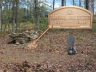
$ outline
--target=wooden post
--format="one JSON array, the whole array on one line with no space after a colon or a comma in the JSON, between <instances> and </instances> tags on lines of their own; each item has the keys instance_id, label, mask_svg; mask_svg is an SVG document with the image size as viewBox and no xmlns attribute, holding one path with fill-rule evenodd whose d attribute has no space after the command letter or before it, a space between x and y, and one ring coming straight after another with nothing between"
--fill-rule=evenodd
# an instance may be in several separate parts
<instances>
[{"instance_id":1,"label":"wooden post","mask_svg":"<svg viewBox=\"0 0 96 72\"><path fill-rule=\"evenodd\" d=\"M34 45L35 45L38 40L50 29L54 26L50 25L49 26L38 38L31 43Z\"/></svg>"}]
</instances>

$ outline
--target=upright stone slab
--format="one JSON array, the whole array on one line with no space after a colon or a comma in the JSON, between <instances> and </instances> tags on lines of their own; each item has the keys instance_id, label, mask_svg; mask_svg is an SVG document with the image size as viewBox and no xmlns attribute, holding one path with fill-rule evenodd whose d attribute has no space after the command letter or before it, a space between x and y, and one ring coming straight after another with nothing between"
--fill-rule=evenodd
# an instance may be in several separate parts
<instances>
[{"instance_id":1,"label":"upright stone slab","mask_svg":"<svg viewBox=\"0 0 96 72\"><path fill-rule=\"evenodd\" d=\"M72 35L69 35L67 39L67 51L68 53L69 49L74 47L75 45L75 43L76 37Z\"/></svg>"}]
</instances>

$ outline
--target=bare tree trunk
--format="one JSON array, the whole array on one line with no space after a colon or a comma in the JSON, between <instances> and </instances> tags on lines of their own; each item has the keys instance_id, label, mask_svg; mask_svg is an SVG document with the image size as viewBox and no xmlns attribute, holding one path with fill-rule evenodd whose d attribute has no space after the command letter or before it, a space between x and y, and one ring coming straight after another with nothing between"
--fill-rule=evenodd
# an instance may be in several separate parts
<instances>
[{"instance_id":1,"label":"bare tree trunk","mask_svg":"<svg viewBox=\"0 0 96 72\"><path fill-rule=\"evenodd\" d=\"M6 14L6 18L3 19L5 20L4 27L4 33L3 37L7 36L6 35L6 28L8 24L8 13ZM5 6L6 11L5 9L5 12L8 12L8 5L7 3ZM5 0L7 1L9 0Z\"/></svg>"},{"instance_id":2,"label":"bare tree trunk","mask_svg":"<svg viewBox=\"0 0 96 72\"><path fill-rule=\"evenodd\" d=\"M39 13L38 15L39 11L38 2L38 0L34 0L35 4L35 11L36 23L37 27L38 25L38 31L39 29Z\"/></svg>"},{"instance_id":3,"label":"bare tree trunk","mask_svg":"<svg viewBox=\"0 0 96 72\"><path fill-rule=\"evenodd\" d=\"M75 4L74 0L73 1L73 5L75 5Z\"/></svg>"},{"instance_id":4,"label":"bare tree trunk","mask_svg":"<svg viewBox=\"0 0 96 72\"><path fill-rule=\"evenodd\" d=\"M64 0L64 6L66 6L66 0Z\"/></svg>"},{"instance_id":5,"label":"bare tree trunk","mask_svg":"<svg viewBox=\"0 0 96 72\"><path fill-rule=\"evenodd\" d=\"M19 0L16 0L16 31L17 33L19 28L18 17L18 12L19 4Z\"/></svg>"},{"instance_id":6,"label":"bare tree trunk","mask_svg":"<svg viewBox=\"0 0 96 72\"><path fill-rule=\"evenodd\" d=\"M29 5L27 3L27 19L28 17L28 7ZM28 1L29 0L25 1L28 2Z\"/></svg>"},{"instance_id":7,"label":"bare tree trunk","mask_svg":"<svg viewBox=\"0 0 96 72\"><path fill-rule=\"evenodd\" d=\"M37 12L37 7L38 9L37 4L37 0L34 0L35 6L35 11L36 23L37 26L37 15L38 17Z\"/></svg>"},{"instance_id":8,"label":"bare tree trunk","mask_svg":"<svg viewBox=\"0 0 96 72\"><path fill-rule=\"evenodd\" d=\"M12 3L9 3L8 10L9 10L8 13L8 29L10 32L10 12L11 6L10 8L11 4Z\"/></svg>"},{"instance_id":9,"label":"bare tree trunk","mask_svg":"<svg viewBox=\"0 0 96 72\"><path fill-rule=\"evenodd\" d=\"M6 28L9 24L9 19L8 21L9 16L8 5L7 3L6 6L6 11L8 12L6 18L7 19L5 25L6 25L5 30L6 33ZM9 1L10 0L8 0L8 1ZM8 29L7 28L7 30L8 30Z\"/></svg>"},{"instance_id":10,"label":"bare tree trunk","mask_svg":"<svg viewBox=\"0 0 96 72\"><path fill-rule=\"evenodd\" d=\"M15 33L15 0L13 0L13 21L12 28L12 32Z\"/></svg>"},{"instance_id":11,"label":"bare tree trunk","mask_svg":"<svg viewBox=\"0 0 96 72\"><path fill-rule=\"evenodd\" d=\"M30 5L30 14L32 17L32 12L31 7Z\"/></svg>"},{"instance_id":12,"label":"bare tree trunk","mask_svg":"<svg viewBox=\"0 0 96 72\"><path fill-rule=\"evenodd\" d=\"M38 29L39 31L39 14L37 17L37 21Z\"/></svg>"},{"instance_id":13,"label":"bare tree trunk","mask_svg":"<svg viewBox=\"0 0 96 72\"><path fill-rule=\"evenodd\" d=\"M7 23L5 23L4 32L3 38L4 37L6 36L6 31Z\"/></svg>"},{"instance_id":14,"label":"bare tree trunk","mask_svg":"<svg viewBox=\"0 0 96 72\"><path fill-rule=\"evenodd\" d=\"M54 11L55 1L55 0L53 0L53 9Z\"/></svg>"},{"instance_id":15,"label":"bare tree trunk","mask_svg":"<svg viewBox=\"0 0 96 72\"><path fill-rule=\"evenodd\" d=\"M3 24L3 20L4 16L3 15L4 11L2 9L1 14L1 30L3 30L2 26Z\"/></svg>"},{"instance_id":16,"label":"bare tree trunk","mask_svg":"<svg viewBox=\"0 0 96 72\"><path fill-rule=\"evenodd\" d=\"M26 14L26 9L24 7L23 12L24 10L24 14Z\"/></svg>"},{"instance_id":17,"label":"bare tree trunk","mask_svg":"<svg viewBox=\"0 0 96 72\"><path fill-rule=\"evenodd\" d=\"M91 0L91 5L93 16L93 20L94 18L94 0Z\"/></svg>"},{"instance_id":18,"label":"bare tree trunk","mask_svg":"<svg viewBox=\"0 0 96 72\"><path fill-rule=\"evenodd\" d=\"M89 0L86 0L86 9L90 10L89 9Z\"/></svg>"},{"instance_id":19,"label":"bare tree trunk","mask_svg":"<svg viewBox=\"0 0 96 72\"><path fill-rule=\"evenodd\" d=\"M1 12L2 8L1 4L1 0L0 1L0 28L2 31L1 27L2 29L1 18L2 20L1 16Z\"/></svg>"},{"instance_id":20,"label":"bare tree trunk","mask_svg":"<svg viewBox=\"0 0 96 72\"><path fill-rule=\"evenodd\" d=\"M7 18L8 22L8 31L10 31L10 26L9 22L10 18L9 15L10 17L10 11L9 13L10 9L9 7L10 7L8 4L8 20Z\"/></svg>"},{"instance_id":21,"label":"bare tree trunk","mask_svg":"<svg viewBox=\"0 0 96 72\"><path fill-rule=\"evenodd\" d=\"M81 8L81 0L79 0L79 5Z\"/></svg>"},{"instance_id":22,"label":"bare tree trunk","mask_svg":"<svg viewBox=\"0 0 96 72\"><path fill-rule=\"evenodd\" d=\"M61 1L62 6L64 6L64 0Z\"/></svg>"},{"instance_id":23,"label":"bare tree trunk","mask_svg":"<svg viewBox=\"0 0 96 72\"><path fill-rule=\"evenodd\" d=\"M66 0L61 0L61 6L66 6Z\"/></svg>"},{"instance_id":24,"label":"bare tree trunk","mask_svg":"<svg viewBox=\"0 0 96 72\"><path fill-rule=\"evenodd\" d=\"M27 6L27 18L28 16L28 4Z\"/></svg>"}]
</instances>

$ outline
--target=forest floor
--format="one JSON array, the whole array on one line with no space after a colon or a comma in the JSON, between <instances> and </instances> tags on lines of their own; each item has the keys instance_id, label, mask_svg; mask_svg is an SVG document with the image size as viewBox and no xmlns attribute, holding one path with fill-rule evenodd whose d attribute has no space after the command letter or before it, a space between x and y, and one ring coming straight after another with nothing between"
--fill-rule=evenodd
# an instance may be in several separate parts
<instances>
[{"instance_id":1,"label":"forest floor","mask_svg":"<svg viewBox=\"0 0 96 72\"><path fill-rule=\"evenodd\" d=\"M8 36L6 36L6 38L1 37L0 40L0 72L96 72L96 32L92 30L77 30L75 31L76 41L76 48L78 53L74 55L68 55L66 51L67 39L67 38L69 34L70 30L49 30L46 34L37 41L37 48L32 49L28 49L30 50L24 48L25 45L23 44L15 45L17 44L7 44L8 40Z\"/></svg>"}]
</instances>

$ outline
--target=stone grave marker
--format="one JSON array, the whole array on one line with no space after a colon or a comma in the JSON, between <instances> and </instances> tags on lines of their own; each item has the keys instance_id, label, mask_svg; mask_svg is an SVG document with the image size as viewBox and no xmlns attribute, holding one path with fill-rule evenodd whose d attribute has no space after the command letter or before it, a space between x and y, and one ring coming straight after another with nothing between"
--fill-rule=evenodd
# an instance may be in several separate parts
<instances>
[{"instance_id":1,"label":"stone grave marker","mask_svg":"<svg viewBox=\"0 0 96 72\"><path fill-rule=\"evenodd\" d=\"M69 35L67 38L67 52L68 52L70 48L74 48L75 44L76 37L72 35Z\"/></svg>"}]
</instances>

